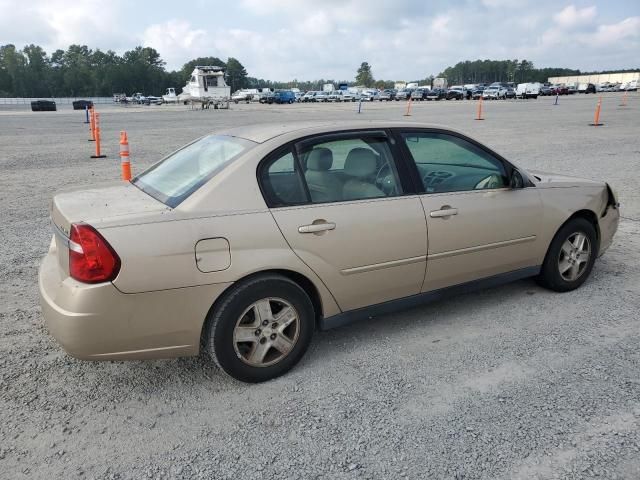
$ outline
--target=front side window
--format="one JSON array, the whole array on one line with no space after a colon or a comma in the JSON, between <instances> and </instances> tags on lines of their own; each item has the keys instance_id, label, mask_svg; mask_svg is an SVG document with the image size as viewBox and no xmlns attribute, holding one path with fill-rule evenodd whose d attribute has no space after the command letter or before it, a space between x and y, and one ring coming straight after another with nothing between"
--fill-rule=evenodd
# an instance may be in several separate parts
<instances>
[{"instance_id":1,"label":"front side window","mask_svg":"<svg viewBox=\"0 0 640 480\"><path fill-rule=\"evenodd\" d=\"M402 193L394 161L386 138L374 136L351 137L298 146L297 153L304 170L305 178L312 203L335 202L395 196Z\"/></svg>"},{"instance_id":2,"label":"front side window","mask_svg":"<svg viewBox=\"0 0 640 480\"><path fill-rule=\"evenodd\" d=\"M405 143L416 165L425 193L433 193L505 188L508 184L508 179L503 163L475 145L461 138L451 135L436 133L416 133L412 132L402 134Z\"/></svg>"},{"instance_id":3,"label":"front side window","mask_svg":"<svg viewBox=\"0 0 640 480\"><path fill-rule=\"evenodd\" d=\"M185 147L146 170L133 180L133 184L153 197L171 207L175 207L238 157L256 144L251 141L235 137L211 135L203 138Z\"/></svg>"}]
</instances>

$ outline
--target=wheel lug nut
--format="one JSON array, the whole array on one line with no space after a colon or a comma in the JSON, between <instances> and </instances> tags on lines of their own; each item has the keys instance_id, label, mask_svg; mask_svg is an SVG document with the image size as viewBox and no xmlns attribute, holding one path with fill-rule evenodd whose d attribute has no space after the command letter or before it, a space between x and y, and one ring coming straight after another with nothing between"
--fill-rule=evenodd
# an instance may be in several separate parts
<instances>
[{"instance_id":1,"label":"wheel lug nut","mask_svg":"<svg viewBox=\"0 0 640 480\"><path fill-rule=\"evenodd\" d=\"M264 344L266 342L266 338L264 337L262 337L259 342L261 343L259 344Z\"/></svg>"},{"instance_id":2,"label":"wheel lug nut","mask_svg":"<svg viewBox=\"0 0 640 480\"><path fill-rule=\"evenodd\" d=\"M268 321L266 320L265 319L262 323L263 326L267 326L268 325Z\"/></svg>"},{"instance_id":3,"label":"wheel lug nut","mask_svg":"<svg viewBox=\"0 0 640 480\"><path fill-rule=\"evenodd\" d=\"M270 337L271 340L275 340L276 336L275 332L274 334L271 334Z\"/></svg>"},{"instance_id":4,"label":"wheel lug nut","mask_svg":"<svg viewBox=\"0 0 640 480\"><path fill-rule=\"evenodd\" d=\"M259 329L258 329L254 332L256 336L259 336L261 334L261 330Z\"/></svg>"},{"instance_id":5,"label":"wheel lug nut","mask_svg":"<svg viewBox=\"0 0 640 480\"><path fill-rule=\"evenodd\" d=\"M277 322L273 322L272 324L272 328L274 329L278 327L278 323Z\"/></svg>"}]
</instances>

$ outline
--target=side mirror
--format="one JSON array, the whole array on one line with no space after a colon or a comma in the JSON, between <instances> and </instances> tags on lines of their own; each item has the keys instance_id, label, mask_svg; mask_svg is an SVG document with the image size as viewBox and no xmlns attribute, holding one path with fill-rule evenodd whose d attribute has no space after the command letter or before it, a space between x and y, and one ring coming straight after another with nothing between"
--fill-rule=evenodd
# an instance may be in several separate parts
<instances>
[{"instance_id":1,"label":"side mirror","mask_svg":"<svg viewBox=\"0 0 640 480\"><path fill-rule=\"evenodd\" d=\"M511 189L517 189L524 188L524 180L521 173L517 170L513 169L511 174L510 181L510 185L509 185Z\"/></svg>"}]
</instances>

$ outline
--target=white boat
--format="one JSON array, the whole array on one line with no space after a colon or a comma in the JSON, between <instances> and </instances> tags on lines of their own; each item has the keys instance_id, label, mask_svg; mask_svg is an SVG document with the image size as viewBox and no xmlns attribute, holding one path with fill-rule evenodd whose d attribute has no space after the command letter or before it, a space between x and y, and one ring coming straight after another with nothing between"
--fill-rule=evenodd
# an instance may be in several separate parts
<instances>
[{"instance_id":1,"label":"white boat","mask_svg":"<svg viewBox=\"0 0 640 480\"><path fill-rule=\"evenodd\" d=\"M178 96L176 95L175 88L171 87L167 89L165 95L161 96L164 103L177 103L178 101Z\"/></svg>"},{"instance_id":2,"label":"white boat","mask_svg":"<svg viewBox=\"0 0 640 480\"><path fill-rule=\"evenodd\" d=\"M228 108L230 97L230 87L226 85L224 75L226 70L222 67L216 66L196 66L193 71L189 80L178 97L178 101L182 101L183 103L200 104L202 108L208 108L212 105L215 108Z\"/></svg>"}]
</instances>

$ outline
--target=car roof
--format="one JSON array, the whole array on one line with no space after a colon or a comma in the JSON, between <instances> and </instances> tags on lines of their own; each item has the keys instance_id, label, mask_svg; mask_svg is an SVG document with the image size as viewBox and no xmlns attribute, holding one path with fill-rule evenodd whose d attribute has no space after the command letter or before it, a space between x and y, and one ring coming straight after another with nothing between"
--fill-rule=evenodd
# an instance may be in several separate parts
<instances>
[{"instance_id":1,"label":"car roof","mask_svg":"<svg viewBox=\"0 0 640 480\"><path fill-rule=\"evenodd\" d=\"M419 123L415 122L399 121L367 121L355 120L347 121L341 120L332 122L299 122L294 124L290 123L260 123L219 130L211 133L218 135L225 135L242 138L258 143L262 143L282 135L296 133L302 136L349 130L370 129L405 128L418 128L441 129L468 136L463 133L444 125Z\"/></svg>"}]
</instances>

